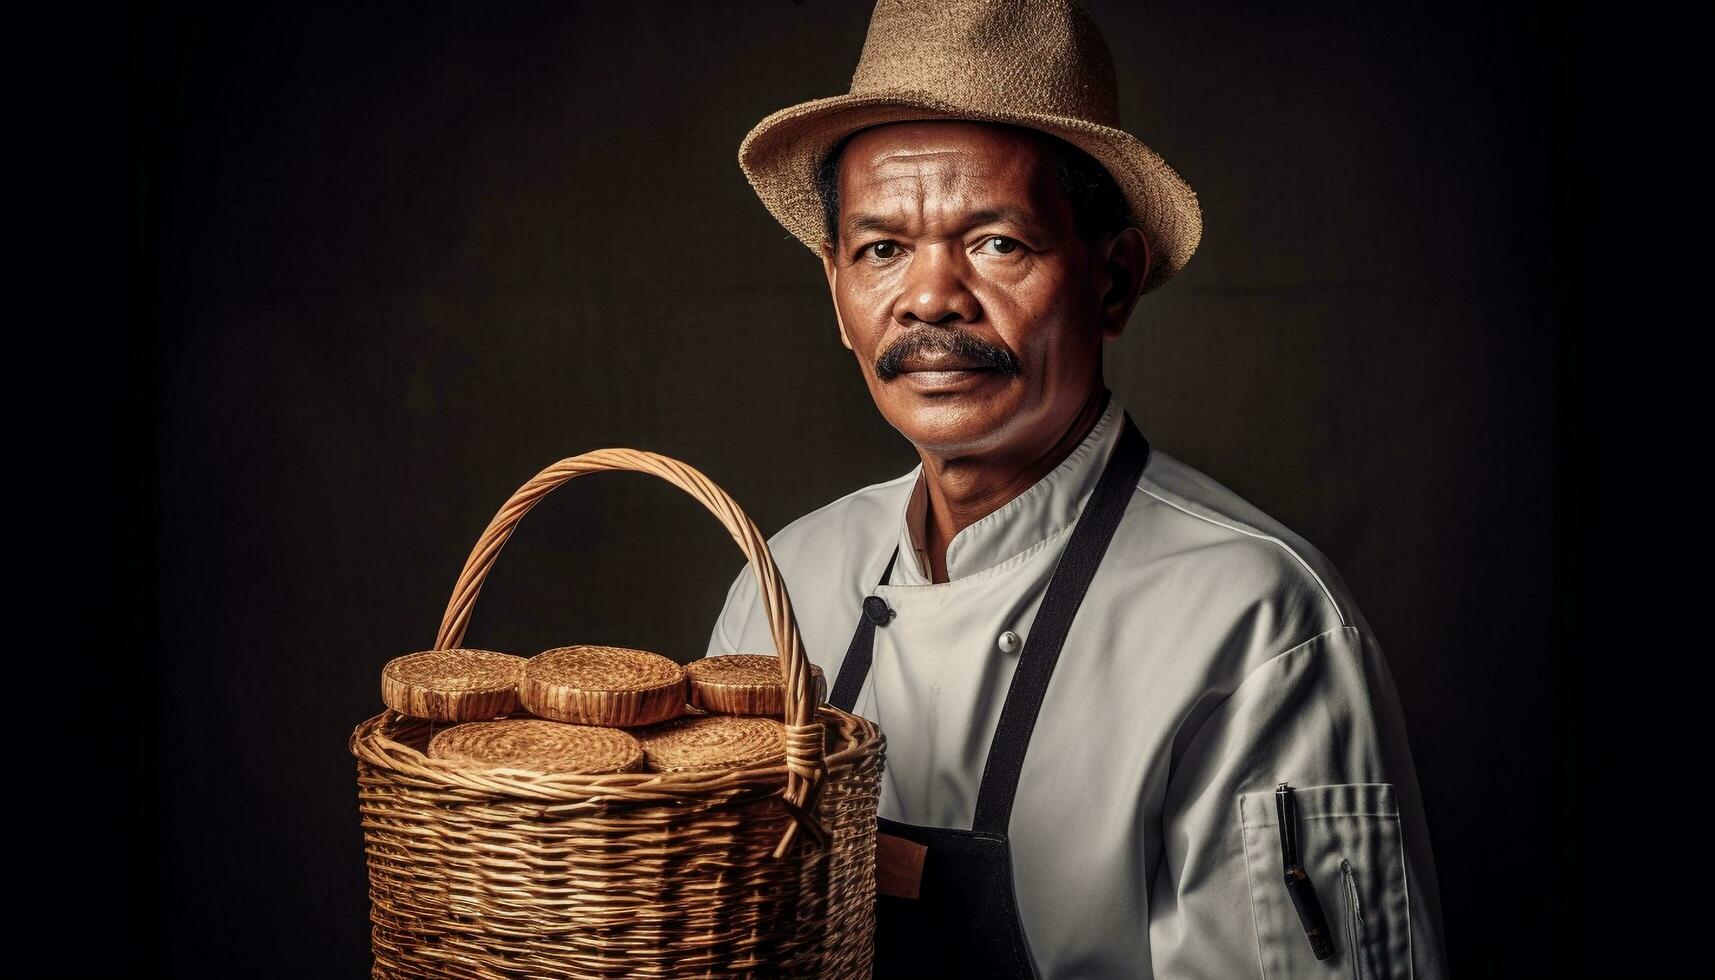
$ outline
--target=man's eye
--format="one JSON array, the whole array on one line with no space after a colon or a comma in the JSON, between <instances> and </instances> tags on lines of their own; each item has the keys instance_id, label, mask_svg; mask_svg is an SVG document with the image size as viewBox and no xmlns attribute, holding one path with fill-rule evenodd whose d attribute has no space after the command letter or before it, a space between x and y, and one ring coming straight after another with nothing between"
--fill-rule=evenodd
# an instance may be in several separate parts
<instances>
[{"instance_id":1,"label":"man's eye","mask_svg":"<svg viewBox=\"0 0 1715 980\"><path fill-rule=\"evenodd\" d=\"M867 252L875 257L884 259L894 257L897 253L897 244L890 241L880 241L867 246L862 251Z\"/></svg>"},{"instance_id":2,"label":"man's eye","mask_svg":"<svg viewBox=\"0 0 1715 980\"><path fill-rule=\"evenodd\" d=\"M1020 243L1013 239L1003 236L989 236L983 242L984 247L993 246L993 254L1007 255L1015 252L1018 248Z\"/></svg>"}]
</instances>

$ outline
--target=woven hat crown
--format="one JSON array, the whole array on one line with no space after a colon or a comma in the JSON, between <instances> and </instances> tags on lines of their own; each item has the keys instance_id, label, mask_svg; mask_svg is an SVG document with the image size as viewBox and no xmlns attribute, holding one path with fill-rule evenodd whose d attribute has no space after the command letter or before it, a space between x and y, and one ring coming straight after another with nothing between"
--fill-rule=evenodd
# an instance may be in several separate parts
<instances>
[{"instance_id":1,"label":"woven hat crown","mask_svg":"<svg viewBox=\"0 0 1715 980\"><path fill-rule=\"evenodd\" d=\"M881 0L874 10L850 92L855 95L932 91L944 101L976 108L1082 119L1107 126L1118 126L1118 83L1112 56L1098 27L1080 5L1066 0L1039 0L1023 4L1006 0L960 0L933 3Z\"/></svg>"}]
</instances>

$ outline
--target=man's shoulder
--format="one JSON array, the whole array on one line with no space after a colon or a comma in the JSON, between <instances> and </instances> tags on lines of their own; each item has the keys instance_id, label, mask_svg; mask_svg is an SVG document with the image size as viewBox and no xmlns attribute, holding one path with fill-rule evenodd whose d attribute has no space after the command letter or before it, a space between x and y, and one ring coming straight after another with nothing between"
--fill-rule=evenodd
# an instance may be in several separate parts
<instances>
[{"instance_id":1,"label":"man's shoulder","mask_svg":"<svg viewBox=\"0 0 1715 980\"><path fill-rule=\"evenodd\" d=\"M1218 577L1224 594L1241 600L1260 599L1301 605L1329 627L1363 625L1361 616L1342 576L1322 550L1220 482L1167 452L1153 446L1149 462L1138 481L1131 507L1148 512L1146 518L1132 524L1140 541L1147 539L1147 553L1153 560L1168 559L1178 562L1180 572Z\"/></svg>"},{"instance_id":2,"label":"man's shoulder","mask_svg":"<svg viewBox=\"0 0 1715 980\"><path fill-rule=\"evenodd\" d=\"M918 469L914 467L902 475L853 490L796 518L770 537L770 544L788 544L801 538L818 536L825 532L838 532L856 528L891 527L891 522L896 521L912 488Z\"/></svg>"},{"instance_id":3,"label":"man's shoulder","mask_svg":"<svg viewBox=\"0 0 1715 980\"><path fill-rule=\"evenodd\" d=\"M868 575L872 567L877 578L898 533L902 513L918 471L916 467L899 477L861 487L800 516L768 537L769 550L789 587L797 619L812 659L828 670L832 653L844 650L844 639L837 634L849 616L855 616L862 597L862 584L852 573ZM762 615L755 579L748 566L740 566L729 589L726 604L711 641L710 653L768 647L766 618Z\"/></svg>"}]
</instances>

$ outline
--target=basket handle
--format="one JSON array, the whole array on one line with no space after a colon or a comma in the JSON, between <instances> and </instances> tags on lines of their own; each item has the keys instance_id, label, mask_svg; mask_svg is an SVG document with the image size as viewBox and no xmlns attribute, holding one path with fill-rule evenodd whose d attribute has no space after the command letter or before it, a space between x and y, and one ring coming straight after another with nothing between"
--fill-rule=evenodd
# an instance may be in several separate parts
<instances>
[{"instance_id":1,"label":"basket handle","mask_svg":"<svg viewBox=\"0 0 1715 980\"><path fill-rule=\"evenodd\" d=\"M638 450L611 447L564 459L546 468L515 492L491 521L468 558L443 617L435 646L438 650L461 646L476 598L501 549L524 516L548 493L574 478L590 473L615 470L649 473L675 485L698 500L722 522L746 556L758 585L786 682L785 712L787 784L783 796L792 818L773 856L784 857L800 825L819 847L827 843L826 833L813 811L826 774L823 731L812 700L813 678L786 588L762 533L731 496L693 467L669 457Z\"/></svg>"}]
</instances>

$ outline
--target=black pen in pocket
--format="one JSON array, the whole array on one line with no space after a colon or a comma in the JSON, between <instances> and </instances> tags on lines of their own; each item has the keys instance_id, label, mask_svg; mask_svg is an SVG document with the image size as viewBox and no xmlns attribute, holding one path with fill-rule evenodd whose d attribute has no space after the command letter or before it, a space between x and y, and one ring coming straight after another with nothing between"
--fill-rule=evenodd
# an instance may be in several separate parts
<instances>
[{"instance_id":1,"label":"black pen in pocket","mask_svg":"<svg viewBox=\"0 0 1715 980\"><path fill-rule=\"evenodd\" d=\"M1299 851L1296 805L1292 789L1283 781L1276 787L1277 819L1285 871L1286 887L1310 942L1312 951L1318 960L1327 959L1334 951L1331 935L1311 881L1302 866Z\"/></svg>"}]
</instances>

